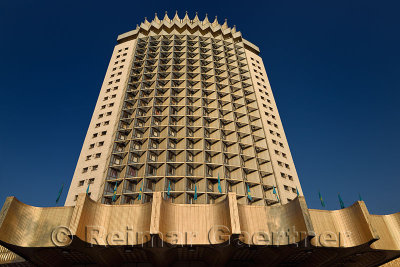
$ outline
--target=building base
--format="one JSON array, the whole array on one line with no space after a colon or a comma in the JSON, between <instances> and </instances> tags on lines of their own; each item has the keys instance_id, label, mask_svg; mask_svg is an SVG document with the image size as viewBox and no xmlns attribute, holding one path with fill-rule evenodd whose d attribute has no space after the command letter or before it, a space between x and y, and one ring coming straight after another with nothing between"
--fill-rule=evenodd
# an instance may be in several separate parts
<instances>
[{"instance_id":1,"label":"building base","mask_svg":"<svg viewBox=\"0 0 400 267\"><path fill-rule=\"evenodd\" d=\"M389 215L370 215L363 201L359 201L345 209L332 211L308 209L304 197L299 197L286 205L265 207L259 206L241 205L237 203L235 194L229 193L225 200L216 204L193 205L187 204L174 204L162 198L160 193L155 193L152 203L133 205L105 205L95 202L84 195L79 196L76 206L42 208L25 205L13 197L8 197L0 214L0 246L0 263L18 266L84 266L225 266L379 266L400 257L400 213ZM388 266L399 266L397 261L388 264Z\"/></svg>"}]
</instances>

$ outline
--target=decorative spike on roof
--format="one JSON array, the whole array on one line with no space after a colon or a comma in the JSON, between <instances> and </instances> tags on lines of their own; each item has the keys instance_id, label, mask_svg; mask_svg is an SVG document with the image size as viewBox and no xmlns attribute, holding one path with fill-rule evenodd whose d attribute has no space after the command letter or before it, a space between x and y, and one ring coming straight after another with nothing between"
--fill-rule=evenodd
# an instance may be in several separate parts
<instances>
[{"instance_id":1,"label":"decorative spike on roof","mask_svg":"<svg viewBox=\"0 0 400 267\"><path fill-rule=\"evenodd\" d=\"M157 13L155 13L155 17L153 21L159 24L161 23L160 19L158 18Z\"/></svg>"},{"instance_id":2,"label":"decorative spike on roof","mask_svg":"<svg viewBox=\"0 0 400 267\"><path fill-rule=\"evenodd\" d=\"M171 21L168 16L167 13L167 11L165 11L165 15L163 21L165 21L169 23L171 22Z\"/></svg>"},{"instance_id":3,"label":"decorative spike on roof","mask_svg":"<svg viewBox=\"0 0 400 267\"><path fill-rule=\"evenodd\" d=\"M199 22L200 22L199 18L198 17L198 12L196 12L196 14L192 22L194 23Z\"/></svg>"},{"instance_id":4,"label":"decorative spike on roof","mask_svg":"<svg viewBox=\"0 0 400 267\"><path fill-rule=\"evenodd\" d=\"M217 18L217 16L215 16L215 19L213 23L212 24L213 27L215 27L219 25Z\"/></svg>"}]
</instances>

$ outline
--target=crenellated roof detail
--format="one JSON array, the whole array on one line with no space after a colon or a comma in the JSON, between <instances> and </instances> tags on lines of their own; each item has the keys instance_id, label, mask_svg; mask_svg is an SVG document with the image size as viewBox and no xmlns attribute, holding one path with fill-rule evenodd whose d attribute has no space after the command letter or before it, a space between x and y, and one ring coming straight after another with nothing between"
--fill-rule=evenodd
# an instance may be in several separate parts
<instances>
[{"instance_id":1,"label":"crenellated roof detail","mask_svg":"<svg viewBox=\"0 0 400 267\"><path fill-rule=\"evenodd\" d=\"M145 34L152 30L157 31L165 29L180 28L178 29L186 28L190 30L197 30L208 31L214 33L218 32L224 35L232 35L234 38L241 37L241 33L237 31L235 26L231 28L229 27L226 18L223 24L220 24L216 16L213 22L210 22L207 13L204 19L200 20L196 11L194 18L191 20L186 10L184 18L179 17L178 11L176 11L174 16L171 20L166 11L162 20L158 17L156 12L153 20L149 20L145 19L136 29L120 35L118 37L118 42L122 42L129 38L135 37L138 33L143 33Z\"/></svg>"}]
</instances>

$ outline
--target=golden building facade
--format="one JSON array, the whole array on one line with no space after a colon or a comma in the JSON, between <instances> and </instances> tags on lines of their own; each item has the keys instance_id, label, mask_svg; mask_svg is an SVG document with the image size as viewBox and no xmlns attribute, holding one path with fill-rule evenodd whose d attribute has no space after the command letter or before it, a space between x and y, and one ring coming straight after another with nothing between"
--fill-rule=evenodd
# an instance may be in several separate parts
<instances>
[{"instance_id":1,"label":"golden building facade","mask_svg":"<svg viewBox=\"0 0 400 267\"><path fill-rule=\"evenodd\" d=\"M227 22L219 24L216 17L212 24L207 17L201 22L197 16L190 20L187 14L182 20L176 15L172 20L166 15L161 21L157 16L150 22L146 20L136 30L120 35L113 53L81 153L65 204L73 205L79 193L84 193L89 182L91 198L111 205L116 186L116 204L150 203L154 192L162 192L174 203L217 203L229 192L235 192L240 203L258 205L284 204L294 199L302 191L277 108L258 48L243 38L240 32L228 27Z\"/></svg>"}]
</instances>

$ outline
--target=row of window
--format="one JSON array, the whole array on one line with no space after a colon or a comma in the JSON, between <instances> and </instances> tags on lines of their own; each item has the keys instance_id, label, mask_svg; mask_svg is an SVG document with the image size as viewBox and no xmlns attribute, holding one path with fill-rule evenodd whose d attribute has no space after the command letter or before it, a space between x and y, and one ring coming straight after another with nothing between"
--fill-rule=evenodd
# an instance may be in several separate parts
<instances>
[{"instance_id":1,"label":"row of window","mask_svg":"<svg viewBox=\"0 0 400 267\"><path fill-rule=\"evenodd\" d=\"M99 117L99 119L104 117L104 115L109 116L113 113L111 112L111 111L104 114L99 114L98 119Z\"/></svg>"},{"instance_id":2,"label":"row of window","mask_svg":"<svg viewBox=\"0 0 400 267\"><path fill-rule=\"evenodd\" d=\"M116 98L116 94L112 94L114 95L111 95L111 97L107 96L106 95L103 99L103 101L108 101L106 100Z\"/></svg>"},{"instance_id":3,"label":"row of window","mask_svg":"<svg viewBox=\"0 0 400 267\"><path fill-rule=\"evenodd\" d=\"M274 153L277 155L279 155L285 158L287 158L287 154L279 151L278 150L274 150Z\"/></svg>"},{"instance_id":4,"label":"row of window","mask_svg":"<svg viewBox=\"0 0 400 267\"><path fill-rule=\"evenodd\" d=\"M293 176L291 175L289 175L285 173L282 172L280 173L282 178L288 178L289 180L293 181Z\"/></svg>"},{"instance_id":5,"label":"row of window","mask_svg":"<svg viewBox=\"0 0 400 267\"><path fill-rule=\"evenodd\" d=\"M92 165L94 166L90 166L91 171L96 171L98 169L98 165ZM89 167L85 167L82 169L82 173L87 173L89 169Z\"/></svg>"},{"instance_id":6,"label":"row of window","mask_svg":"<svg viewBox=\"0 0 400 267\"><path fill-rule=\"evenodd\" d=\"M279 166L284 167L288 169L290 169L290 168L289 164L281 162L282 161L277 161L277 162Z\"/></svg>"},{"instance_id":7,"label":"row of window","mask_svg":"<svg viewBox=\"0 0 400 267\"><path fill-rule=\"evenodd\" d=\"M99 133L95 133L92 135L92 138L95 138L99 136L99 134L102 136L106 135L107 133L107 131L103 131Z\"/></svg>"},{"instance_id":8,"label":"row of window","mask_svg":"<svg viewBox=\"0 0 400 267\"><path fill-rule=\"evenodd\" d=\"M106 89L106 93L107 93L111 92L111 88L107 88L109 89ZM117 90L118 90L118 86L115 86L113 89L114 91ZM124 65L120 66L123 67L123 66Z\"/></svg>"},{"instance_id":9,"label":"row of window","mask_svg":"<svg viewBox=\"0 0 400 267\"><path fill-rule=\"evenodd\" d=\"M107 105L103 105L102 104L101 109L105 109L108 105L108 107L113 107L114 105L114 103L110 103ZM104 101L105 101L105 100L104 99Z\"/></svg>"},{"instance_id":10,"label":"row of window","mask_svg":"<svg viewBox=\"0 0 400 267\"><path fill-rule=\"evenodd\" d=\"M78 185L79 187L84 186L86 180L87 182L87 184L93 184L95 180L95 178L91 178L84 180L80 180L78 183Z\"/></svg>"},{"instance_id":11,"label":"row of window","mask_svg":"<svg viewBox=\"0 0 400 267\"><path fill-rule=\"evenodd\" d=\"M104 122L103 123L104 126L110 125L109 124L110 121L106 121ZM101 125L101 123L97 123L95 126L95 128L99 128Z\"/></svg>"},{"instance_id":12,"label":"row of window","mask_svg":"<svg viewBox=\"0 0 400 267\"><path fill-rule=\"evenodd\" d=\"M104 141L100 141L102 142L98 142L97 145L99 147L103 146L104 145ZM95 143L93 143L89 145L89 149L93 149L95 147Z\"/></svg>"},{"instance_id":13,"label":"row of window","mask_svg":"<svg viewBox=\"0 0 400 267\"><path fill-rule=\"evenodd\" d=\"M100 158L101 157L101 153L97 153L93 155L88 155L86 156L86 160L90 160L93 158L91 157L96 158Z\"/></svg>"}]
</instances>

